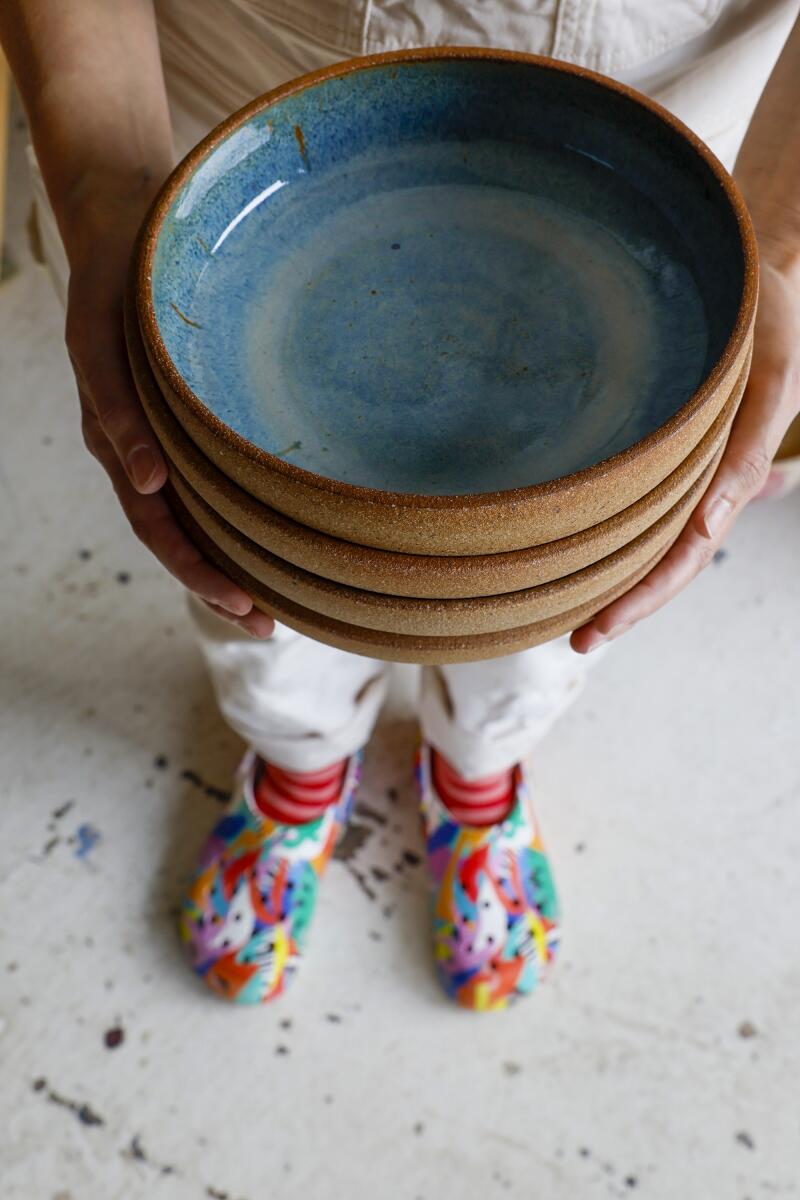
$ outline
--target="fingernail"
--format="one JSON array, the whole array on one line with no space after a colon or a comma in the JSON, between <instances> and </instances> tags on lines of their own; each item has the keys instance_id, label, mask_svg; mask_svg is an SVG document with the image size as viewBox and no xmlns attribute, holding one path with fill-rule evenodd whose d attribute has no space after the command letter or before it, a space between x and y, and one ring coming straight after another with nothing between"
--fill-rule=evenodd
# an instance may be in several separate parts
<instances>
[{"instance_id":1,"label":"fingernail","mask_svg":"<svg viewBox=\"0 0 800 1200\"><path fill-rule=\"evenodd\" d=\"M266 631L259 628L255 628L248 626L242 626L249 635L255 640L265 640L272 636L272 630Z\"/></svg>"},{"instance_id":2,"label":"fingernail","mask_svg":"<svg viewBox=\"0 0 800 1200\"><path fill-rule=\"evenodd\" d=\"M253 608L252 602L248 596L243 596L240 598L230 598L226 600L217 600L216 603L232 615L239 617L247 616Z\"/></svg>"},{"instance_id":3,"label":"fingernail","mask_svg":"<svg viewBox=\"0 0 800 1200\"><path fill-rule=\"evenodd\" d=\"M158 464L155 456L148 446L140 445L131 452L128 457L128 466L135 485L139 489L145 488L151 481L157 469Z\"/></svg>"},{"instance_id":4,"label":"fingernail","mask_svg":"<svg viewBox=\"0 0 800 1200\"><path fill-rule=\"evenodd\" d=\"M611 628L605 636L608 641L616 639L626 633L631 628L632 622L623 622Z\"/></svg>"},{"instance_id":5,"label":"fingernail","mask_svg":"<svg viewBox=\"0 0 800 1200\"><path fill-rule=\"evenodd\" d=\"M722 530L732 511L733 505L731 501L724 497L717 497L703 516L703 523L706 537L712 540Z\"/></svg>"}]
</instances>

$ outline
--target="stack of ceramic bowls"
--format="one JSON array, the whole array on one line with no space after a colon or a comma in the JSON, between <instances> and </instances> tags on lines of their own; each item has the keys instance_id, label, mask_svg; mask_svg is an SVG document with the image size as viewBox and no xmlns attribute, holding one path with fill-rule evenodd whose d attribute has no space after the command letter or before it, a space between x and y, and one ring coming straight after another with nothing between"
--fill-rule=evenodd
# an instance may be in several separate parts
<instances>
[{"instance_id":1,"label":"stack of ceramic bowls","mask_svg":"<svg viewBox=\"0 0 800 1200\"><path fill-rule=\"evenodd\" d=\"M136 251L126 321L132 369L142 402L170 462L169 498L178 519L207 556L249 591L258 607L314 638L376 658L423 662L465 661L497 656L535 645L576 627L644 576L674 542L716 469L747 377L757 288L755 241L741 198L723 168L685 127L649 101L614 82L562 63L502 51L450 48L393 53L344 63L292 82L248 106L209 135L174 172L148 216Z\"/></svg>"}]
</instances>

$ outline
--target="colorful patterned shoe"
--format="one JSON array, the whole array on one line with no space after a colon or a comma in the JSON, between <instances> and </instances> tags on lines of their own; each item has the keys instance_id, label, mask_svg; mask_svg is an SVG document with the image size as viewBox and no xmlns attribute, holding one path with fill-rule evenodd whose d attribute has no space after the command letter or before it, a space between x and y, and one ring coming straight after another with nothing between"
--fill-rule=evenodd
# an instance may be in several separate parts
<instances>
[{"instance_id":1,"label":"colorful patterned shoe","mask_svg":"<svg viewBox=\"0 0 800 1200\"><path fill-rule=\"evenodd\" d=\"M241 1004L264 1003L280 995L295 973L315 907L320 878L352 811L363 755L357 752L347 763L340 799L328 807L319 819L298 826L277 823L259 812L253 797L254 779L259 760L251 751L245 758L239 771L239 785L229 806L205 845L195 875L181 907L180 934L189 947L195 970L217 994Z\"/></svg>"},{"instance_id":2,"label":"colorful patterned shoe","mask_svg":"<svg viewBox=\"0 0 800 1200\"><path fill-rule=\"evenodd\" d=\"M555 957L558 945L558 906L551 873L531 807L522 766L515 767L515 801L507 819L485 828L457 824L438 798L432 782L430 747L421 745L415 766L431 880L434 952L437 971L448 996L464 1007L476 1010L502 1009L522 994L532 992Z\"/></svg>"}]
</instances>

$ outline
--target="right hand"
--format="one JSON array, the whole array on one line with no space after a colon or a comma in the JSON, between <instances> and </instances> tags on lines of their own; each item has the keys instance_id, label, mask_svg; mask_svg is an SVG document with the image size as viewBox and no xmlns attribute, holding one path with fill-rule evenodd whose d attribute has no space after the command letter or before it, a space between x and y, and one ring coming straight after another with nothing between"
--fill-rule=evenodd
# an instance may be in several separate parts
<instances>
[{"instance_id":1,"label":"right hand","mask_svg":"<svg viewBox=\"0 0 800 1200\"><path fill-rule=\"evenodd\" d=\"M258 638L268 637L275 626L271 618L255 609L249 595L208 562L178 526L161 491L168 475L163 453L141 407L129 369L123 326L123 303L129 259L138 228L157 187L150 180L120 186L119 182L92 187L87 203L72 202L72 210L62 221L71 269L65 339L78 386L85 446L104 468L135 534L176 579L219 614Z\"/></svg>"}]
</instances>

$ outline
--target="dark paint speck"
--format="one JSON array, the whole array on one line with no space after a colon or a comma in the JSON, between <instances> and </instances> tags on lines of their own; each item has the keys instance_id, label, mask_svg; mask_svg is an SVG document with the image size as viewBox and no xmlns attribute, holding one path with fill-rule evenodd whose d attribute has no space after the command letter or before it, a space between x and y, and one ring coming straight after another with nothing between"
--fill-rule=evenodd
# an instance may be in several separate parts
<instances>
[{"instance_id":1,"label":"dark paint speck","mask_svg":"<svg viewBox=\"0 0 800 1200\"><path fill-rule=\"evenodd\" d=\"M103 1040L107 1049L115 1049L121 1045L125 1036L124 1031L119 1025L106 1030Z\"/></svg>"}]
</instances>

